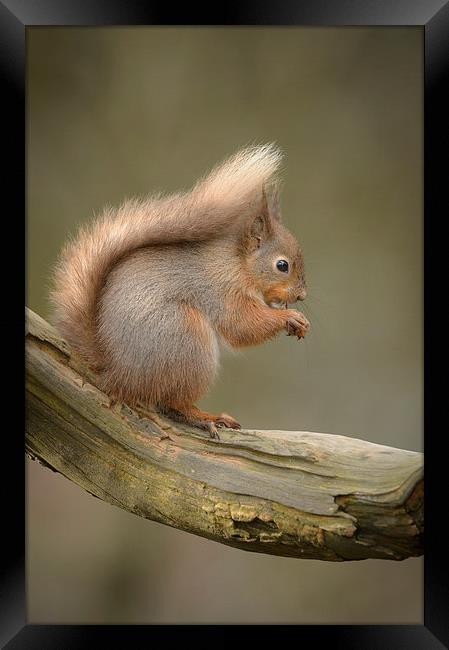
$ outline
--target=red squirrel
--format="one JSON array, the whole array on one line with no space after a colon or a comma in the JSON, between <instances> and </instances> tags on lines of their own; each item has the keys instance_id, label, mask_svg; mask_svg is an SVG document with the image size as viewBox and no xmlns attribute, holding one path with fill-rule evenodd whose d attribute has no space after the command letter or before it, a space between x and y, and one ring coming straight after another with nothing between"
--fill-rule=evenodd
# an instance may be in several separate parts
<instances>
[{"instance_id":1,"label":"red squirrel","mask_svg":"<svg viewBox=\"0 0 449 650\"><path fill-rule=\"evenodd\" d=\"M99 374L99 385L112 399L125 401L130 405L148 405L176 420L207 430L212 437L218 437L217 427L240 428L239 422L227 414L215 415L200 410L194 404L206 391L216 375L221 343L236 348L260 344L283 330L299 338L304 337L310 326L306 316L287 306L306 297L303 257L296 240L281 222L279 203L279 184L273 180L283 156L274 144L243 148L198 181L189 192L129 200L116 209L108 208L89 226L82 228L75 239L66 245L55 268L51 297L55 310L55 324L67 341Z\"/></svg>"}]
</instances>

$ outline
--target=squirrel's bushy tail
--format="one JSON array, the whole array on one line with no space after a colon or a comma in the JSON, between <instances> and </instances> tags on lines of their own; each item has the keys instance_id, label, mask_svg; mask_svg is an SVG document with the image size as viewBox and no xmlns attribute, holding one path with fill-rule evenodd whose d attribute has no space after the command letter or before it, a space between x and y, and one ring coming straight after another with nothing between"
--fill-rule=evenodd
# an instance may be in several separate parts
<instances>
[{"instance_id":1,"label":"squirrel's bushy tail","mask_svg":"<svg viewBox=\"0 0 449 650\"><path fill-rule=\"evenodd\" d=\"M261 187L268 182L279 167L282 153L272 144L244 148L212 170L208 175L198 181L191 191L166 197L157 196L142 200L128 200L117 209L107 208L92 225L82 228L77 237L66 245L56 266L53 279L53 288L50 297L55 309L55 323L69 343L91 363L98 364L99 358L96 337L96 314L98 298L107 276L113 265L127 254L139 248L151 245L204 240L214 237L227 230L238 217L260 197Z\"/></svg>"}]
</instances>

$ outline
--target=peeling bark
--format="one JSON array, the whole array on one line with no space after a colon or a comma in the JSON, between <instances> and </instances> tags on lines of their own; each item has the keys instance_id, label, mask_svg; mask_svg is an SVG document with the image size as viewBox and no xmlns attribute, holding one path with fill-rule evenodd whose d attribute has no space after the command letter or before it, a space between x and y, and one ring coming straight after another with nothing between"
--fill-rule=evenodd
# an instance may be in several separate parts
<instances>
[{"instance_id":1,"label":"peeling bark","mask_svg":"<svg viewBox=\"0 0 449 650\"><path fill-rule=\"evenodd\" d=\"M400 560L423 554L423 455L338 435L287 431L220 430L220 440L212 440L202 431L175 423L151 410L133 410L123 403L111 407L108 397L95 386L95 377L48 323L28 309L26 316L27 405L26 450L29 455L73 481L98 498L143 517L244 550L287 556L336 561L376 558Z\"/></svg>"}]
</instances>

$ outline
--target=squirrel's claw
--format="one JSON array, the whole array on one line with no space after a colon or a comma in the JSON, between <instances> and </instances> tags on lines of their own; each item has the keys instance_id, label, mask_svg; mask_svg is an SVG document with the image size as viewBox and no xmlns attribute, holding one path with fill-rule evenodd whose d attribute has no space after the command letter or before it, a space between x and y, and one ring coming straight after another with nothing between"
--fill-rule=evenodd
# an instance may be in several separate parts
<instances>
[{"instance_id":1,"label":"squirrel's claw","mask_svg":"<svg viewBox=\"0 0 449 650\"><path fill-rule=\"evenodd\" d=\"M220 439L217 428L214 422L210 421L206 422L206 427L209 432L211 439L213 439L220 440Z\"/></svg>"}]
</instances>

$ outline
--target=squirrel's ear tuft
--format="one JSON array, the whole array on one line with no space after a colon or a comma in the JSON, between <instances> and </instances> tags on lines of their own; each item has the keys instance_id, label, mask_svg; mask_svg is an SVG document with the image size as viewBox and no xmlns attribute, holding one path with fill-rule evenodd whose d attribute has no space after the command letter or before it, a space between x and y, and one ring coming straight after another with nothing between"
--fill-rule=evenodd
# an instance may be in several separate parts
<instances>
[{"instance_id":1,"label":"squirrel's ear tuft","mask_svg":"<svg viewBox=\"0 0 449 650\"><path fill-rule=\"evenodd\" d=\"M250 252L260 248L261 244L272 235L273 228L265 191L263 186L261 200L257 212L251 216L248 225L245 239L246 249L250 251Z\"/></svg>"},{"instance_id":2,"label":"squirrel's ear tuft","mask_svg":"<svg viewBox=\"0 0 449 650\"><path fill-rule=\"evenodd\" d=\"M280 197L280 185L278 182L274 187L271 197L271 202L270 213L273 219L281 223Z\"/></svg>"}]
</instances>

